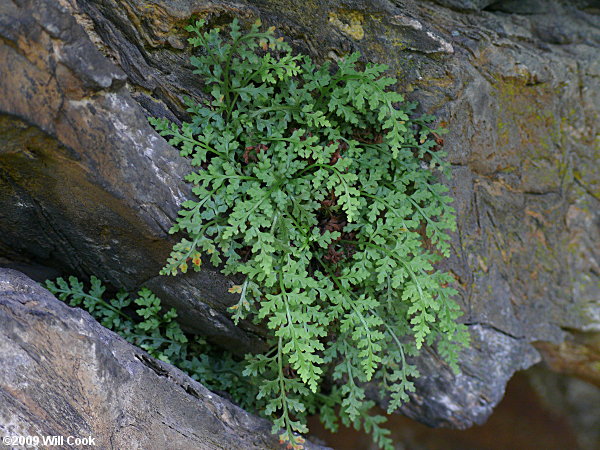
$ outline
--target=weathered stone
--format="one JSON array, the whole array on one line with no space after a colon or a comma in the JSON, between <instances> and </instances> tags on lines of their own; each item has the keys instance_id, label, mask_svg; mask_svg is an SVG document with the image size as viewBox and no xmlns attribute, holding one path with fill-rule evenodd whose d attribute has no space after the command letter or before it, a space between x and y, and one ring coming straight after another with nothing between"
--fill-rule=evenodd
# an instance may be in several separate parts
<instances>
[{"instance_id":1,"label":"weathered stone","mask_svg":"<svg viewBox=\"0 0 600 450\"><path fill-rule=\"evenodd\" d=\"M571 330L600 331L600 227L600 180L597 162L600 158L600 31L595 8L586 2L548 1L544 14L532 9L525 15L489 11L492 2L446 2L453 10L429 2L353 0L341 6L339 2L243 1L237 3L184 0L63 0L54 13L32 16L29 11L50 7L42 0L22 1L0 5L0 67L11 67L1 84L0 110L5 114L0 151L0 248L82 274L95 274L112 283L130 288L147 282L193 326L234 350L250 348L255 340L231 326L223 311L234 298L226 293L227 282L212 270L173 279L155 277L171 245L165 233L181 200L190 194L179 178L188 168L144 122L143 113L184 119L183 94L200 97L199 82L192 73L184 26L193 17L205 17L210 24L223 24L237 16L245 25L259 18L280 30L296 49L310 53L322 62L357 50L370 60L389 64L407 98L421 102L421 110L436 114L450 131L445 140L455 177L450 181L459 219L452 258L443 265L456 275L466 322L473 334L473 346L463 354L463 374L455 378L431 352L420 360L419 392L404 412L428 424L463 428L484 421L500 398L510 375L540 359L531 342L546 341L558 346ZM89 48L89 44L74 45L72 39L86 40L67 12L77 19L106 59L97 76L77 74L102 60L97 56L74 70L77 58L65 56L68 48ZM55 31L68 27L79 31Z\"/></svg>"},{"instance_id":2,"label":"weathered stone","mask_svg":"<svg viewBox=\"0 0 600 450\"><path fill-rule=\"evenodd\" d=\"M155 281L172 245L166 236L180 204L190 191L181 180L190 169L165 141L154 133L140 109L124 87L126 75L99 52L72 16L56 1L17 1L0 4L0 65L3 74L0 83L0 226L0 248L6 256L29 256L40 262L65 268L81 276L92 274L116 286L131 290L143 283L153 288L166 302L180 310L183 324L205 333L215 341L241 353L260 347L259 341L235 327L222 311L236 299L226 291L230 284L215 269L177 279L161 278Z\"/></svg>"},{"instance_id":3,"label":"weathered stone","mask_svg":"<svg viewBox=\"0 0 600 450\"><path fill-rule=\"evenodd\" d=\"M544 342L539 342L534 345L544 357L545 362L555 371L561 373L577 377L600 388L600 333L596 332L592 332L588 333L571 331L567 339L559 344Z\"/></svg>"},{"instance_id":4,"label":"weathered stone","mask_svg":"<svg viewBox=\"0 0 600 450\"><path fill-rule=\"evenodd\" d=\"M524 14L541 14L548 13L548 6L554 6L543 0L502 0L493 3L490 8L492 11L500 11L509 13Z\"/></svg>"},{"instance_id":5,"label":"weathered stone","mask_svg":"<svg viewBox=\"0 0 600 450\"><path fill-rule=\"evenodd\" d=\"M210 391L175 368L152 358L142 350L131 345L114 333L101 326L85 311L67 306L34 282L16 271L0 268L0 436L63 436L65 449L85 448L67 443L67 437L80 438L91 436L95 441L95 448L132 449L281 449L277 436L272 434L270 422L251 415ZM323 448L309 443L308 448Z\"/></svg>"},{"instance_id":6,"label":"weathered stone","mask_svg":"<svg viewBox=\"0 0 600 450\"><path fill-rule=\"evenodd\" d=\"M482 424L487 420L490 414L490 405L497 405L503 397L506 384L515 371L526 369L540 360L538 353L525 339L509 335L488 325L474 325L470 327L472 342L472 348L461 364L461 373L456 376L433 357L418 359L417 364L423 376L416 381L416 393L411 396L411 401L402 408L402 412L409 417L434 427L440 427L464 429L470 427L473 423ZM490 355L494 355L495 361L490 361Z\"/></svg>"},{"instance_id":7,"label":"weathered stone","mask_svg":"<svg viewBox=\"0 0 600 450\"><path fill-rule=\"evenodd\" d=\"M433 0L437 3L441 5L460 10L475 11L483 9L498 2L498 0Z\"/></svg>"}]
</instances>

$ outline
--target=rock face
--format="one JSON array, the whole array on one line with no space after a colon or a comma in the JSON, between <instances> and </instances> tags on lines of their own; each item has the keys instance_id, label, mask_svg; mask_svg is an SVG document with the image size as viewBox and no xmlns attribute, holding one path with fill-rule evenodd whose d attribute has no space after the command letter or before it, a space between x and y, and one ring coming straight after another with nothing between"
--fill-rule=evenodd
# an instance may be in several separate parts
<instances>
[{"instance_id":1,"label":"rock face","mask_svg":"<svg viewBox=\"0 0 600 450\"><path fill-rule=\"evenodd\" d=\"M87 313L79 309L68 307L30 279L15 271L0 268L0 435L8 436L63 436L65 441L61 448L83 448L67 442L67 437L80 438L93 437L96 448L111 449L242 449L277 449L281 447L268 422L251 415L221 398L173 367L158 361L101 326ZM309 448L318 449L323 448L309 443Z\"/></svg>"},{"instance_id":2,"label":"rock face","mask_svg":"<svg viewBox=\"0 0 600 450\"><path fill-rule=\"evenodd\" d=\"M198 84L187 61L190 54L183 29L192 17L206 17L210 24L223 24L236 17L247 23L260 17L264 23L276 26L295 48L323 61L359 50L367 59L388 64L400 81L398 89L421 103L421 110L436 114L450 131L445 140L455 177L450 181L459 220L453 255L445 266L455 274L473 343L463 356L462 374L455 378L432 353L423 356L417 394L403 412L430 425L464 428L485 420L502 396L505 384L514 372L541 360L533 342L546 341L551 349L570 337L569 330L595 335L600 332L600 180L597 162L600 158L600 11L595 2L540 1L347 1L292 2L285 0L224 2L187 0L61 0L9 0L0 4L0 137L0 250L13 260L25 258L82 275L94 274L108 282L131 289L146 283L169 304L177 307L187 326L240 353L260 346L260 330L246 326L243 331L232 326L224 311L236 299L226 291L229 282L212 270L175 278L156 277L172 245L166 233L188 188L180 181L188 169L174 151L146 125L144 114L184 118L182 95L199 96Z\"/></svg>"},{"instance_id":3,"label":"rock face","mask_svg":"<svg viewBox=\"0 0 600 450\"><path fill-rule=\"evenodd\" d=\"M181 311L185 323L191 324L220 343L243 353L258 345L251 335L242 333L221 313L228 301L228 282L213 270L186 279L172 280L161 277L159 283L152 282L169 253L171 245L166 236L180 203L189 193L181 179L189 170L168 144L153 132L141 110L125 88L126 75L99 52L74 17L55 1L10 1L0 4L0 66L3 72L0 87L0 231L0 251L8 256L29 256L39 262L66 268L81 275L96 273L99 278L129 290L145 283Z\"/></svg>"}]
</instances>

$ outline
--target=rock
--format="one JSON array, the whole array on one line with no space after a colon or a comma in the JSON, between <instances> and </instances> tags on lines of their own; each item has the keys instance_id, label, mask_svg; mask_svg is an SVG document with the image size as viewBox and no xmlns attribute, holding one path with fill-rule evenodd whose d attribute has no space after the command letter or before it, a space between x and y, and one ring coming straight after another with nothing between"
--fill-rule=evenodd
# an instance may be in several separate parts
<instances>
[{"instance_id":1,"label":"rock","mask_svg":"<svg viewBox=\"0 0 600 450\"><path fill-rule=\"evenodd\" d=\"M536 348L542 354L547 365L557 372L576 377L600 388L600 341L600 332L577 332L572 330L567 339L559 344L547 342L539 342L535 344Z\"/></svg>"},{"instance_id":2,"label":"rock","mask_svg":"<svg viewBox=\"0 0 600 450\"><path fill-rule=\"evenodd\" d=\"M459 10L470 11L474 11L481 10L485 8L498 2L498 0L433 0L439 4L451 8Z\"/></svg>"},{"instance_id":3,"label":"rock","mask_svg":"<svg viewBox=\"0 0 600 450\"><path fill-rule=\"evenodd\" d=\"M85 311L67 306L34 282L16 271L0 268L0 408L0 436L63 436L66 450L83 447L67 443L67 438L94 438L96 448L137 449L161 448L178 449L281 449L276 435L271 434L269 422L251 415L213 393L175 368L152 358L142 350L131 345L114 333L102 327ZM320 449L324 448L309 443L307 448Z\"/></svg>"},{"instance_id":4,"label":"rock","mask_svg":"<svg viewBox=\"0 0 600 450\"><path fill-rule=\"evenodd\" d=\"M62 268L81 276L93 274L114 285L132 290L143 283L153 288L166 302L182 311L183 324L205 333L216 342L242 354L262 345L252 334L243 334L222 312L236 299L226 291L231 284L214 269L180 279L157 277L172 245L166 234L177 214L178 206L190 192L181 179L190 169L165 141L153 132L139 106L125 88L126 75L98 50L72 15L56 1L4 1L0 7L0 63L3 73L0 89L0 195L0 249L6 256L29 256L39 263Z\"/></svg>"},{"instance_id":5,"label":"rock","mask_svg":"<svg viewBox=\"0 0 600 450\"><path fill-rule=\"evenodd\" d=\"M548 12L548 3L543 0L502 0L492 4L489 9L495 11L500 11L509 13L524 14L543 14Z\"/></svg>"},{"instance_id":6,"label":"rock","mask_svg":"<svg viewBox=\"0 0 600 450\"><path fill-rule=\"evenodd\" d=\"M416 362L423 376L416 381L416 392L411 397L411 401L401 408L403 414L433 427L464 429L475 423L480 425L486 422L490 414L490 405L497 405L503 397L507 382L516 371L525 369L540 361L539 353L525 340L500 332L487 325L472 325L470 329L472 340L472 348L461 364L461 373L456 376L433 357L421 358Z\"/></svg>"},{"instance_id":7,"label":"rock","mask_svg":"<svg viewBox=\"0 0 600 450\"><path fill-rule=\"evenodd\" d=\"M403 412L430 425L464 428L485 420L504 393L504 385L513 373L541 359L532 342L542 341L559 346L571 333L600 331L600 229L599 127L600 105L600 31L595 8L584 2L547 1L549 14L530 8L527 15L490 11L492 1L445 1L451 10L431 2L353 0L343 6L331 0L316 4L280 0L229 2L110 0L75 1L21 0L0 5L0 67L10 67L0 84L2 121L0 159L0 248L15 259L22 257L82 275L96 275L113 284L132 289L145 282L170 304L178 307L189 328L206 333L223 346L242 351L259 346L260 330L246 326L243 333L226 318L225 308L235 300L225 291L229 283L213 269L172 279L155 277L173 242L165 235L182 199L190 194L180 177L189 169L145 123L144 114L185 119L182 95L199 96L198 84L187 61L190 53L183 28L192 17L205 17L210 24L223 24L236 17L246 24L260 17L264 23L276 26L297 50L310 53L321 62L357 50L370 60L389 64L400 81L397 88L421 104L420 110L436 114L449 130L444 143L455 174L450 182L459 220L452 258L443 265L457 277L465 323L472 329L473 346L462 355L462 375L455 378L431 352L418 361L423 375L412 403ZM92 52L84 65L76 55Z\"/></svg>"}]
</instances>

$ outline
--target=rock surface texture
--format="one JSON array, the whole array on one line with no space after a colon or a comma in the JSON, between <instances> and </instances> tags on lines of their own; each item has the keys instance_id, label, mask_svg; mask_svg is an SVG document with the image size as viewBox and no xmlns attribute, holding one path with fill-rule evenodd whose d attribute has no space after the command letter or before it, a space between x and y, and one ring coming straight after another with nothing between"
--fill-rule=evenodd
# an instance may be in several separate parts
<instances>
[{"instance_id":1,"label":"rock surface texture","mask_svg":"<svg viewBox=\"0 0 600 450\"><path fill-rule=\"evenodd\" d=\"M0 5L0 249L12 260L27 259L81 275L94 274L112 284L132 289L144 283L180 311L184 324L236 352L260 347L260 330L246 326L243 332L231 324L224 309L236 299L226 292L230 282L211 270L174 278L156 277L173 243L166 233L189 189L180 181L189 168L147 124L145 114L185 119L182 95L199 96L198 83L188 62L190 52L183 29L192 17L205 17L210 24L223 24L236 17L246 24L260 18L266 25L274 25L295 48L323 61L358 50L369 60L388 64L400 81L398 89L420 103L423 111L435 114L450 131L444 141L455 175L450 182L460 225L454 237L454 254L445 266L455 274L473 344L463 355L462 374L456 377L431 353L420 359L422 377L415 395L403 413L430 425L463 428L483 422L503 395L505 384L515 371L529 367L548 354L555 366L568 365L558 348L574 336L589 336L576 341L595 346L600 328L600 57L600 7L593 1L407 1L365 0L302 2L283 0L229 2L189 0L5 0ZM600 376L592 360L586 379Z\"/></svg>"},{"instance_id":2,"label":"rock surface texture","mask_svg":"<svg viewBox=\"0 0 600 450\"><path fill-rule=\"evenodd\" d=\"M95 439L95 448L110 449L276 449L281 448L267 421L251 415L211 392L172 366L159 362L97 323L87 312L67 306L23 274L12 270L0 269L0 436L64 436L64 449L83 448L68 444L66 437ZM323 449L309 443L308 448Z\"/></svg>"},{"instance_id":3,"label":"rock surface texture","mask_svg":"<svg viewBox=\"0 0 600 450\"><path fill-rule=\"evenodd\" d=\"M56 1L4 1L0 6L0 65L2 72L0 87L0 231L0 251L7 256L28 255L42 263L58 264L80 275L96 273L99 278L128 290L146 284L180 310L185 321L225 345L243 352L253 349L255 339L239 330L220 312L226 308L228 283L215 271L208 270L190 279L171 280L161 277L159 284L153 282L172 247L166 233L188 191L182 179L189 169L164 140L154 133L138 105L125 87L126 74L101 54L72 15Z\"/></svg>"}]
</instances>

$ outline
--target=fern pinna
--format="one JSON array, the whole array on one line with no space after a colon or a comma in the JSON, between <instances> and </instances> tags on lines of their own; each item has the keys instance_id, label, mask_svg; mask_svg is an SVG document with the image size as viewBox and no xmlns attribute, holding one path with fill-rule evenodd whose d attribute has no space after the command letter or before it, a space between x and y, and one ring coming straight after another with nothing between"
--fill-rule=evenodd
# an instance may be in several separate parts
<instances>
[{"instance_id":1,"label":"fern pinna","mask_svg":"<svg viewBox=\"0 0 600 450\"><path fill-rule=\"evenodd\" d=\"M416 104L406 103L401 95L388 89L396 80L385 76L386 65L359 62L356 52L332 64L317 65L306 55L293 54L289 46L270 29L263 32L257 22L244 34L235 20L226 34L216 27L205 31L202 19L186 29L194 35L188 41L198 50L191 60L208 99L198 102L186 99L191 121L178 126L165 119L151 119L152 125L198 169L186 177L198 199L186 201L171 232L186 235L174 248L162 275L201 269L202 254L227 275L243 275L244 282L230 290L240 293L239 302L231 308L235 322L249 317L269 328L271 351L263 355L248 355L244 374L257 380L264 415L271 418L282 442L295 449L302 448L306 415L318 411L327 427L335 430L339 420L371 432L380 447L391 448L388 432L379 426L384 418L367 414L374 403L366 399L364 383L375 382L389 399L389 411L396 410L414 389L413 379L420 374L407 360L425 344L435 346L439 354L456 370L458 350L467 343L466 329L455 321L460 316L450 275L436 270L433 264L449 254L449 231L455 229L455 218L447 188L436 181L436 173L448 172L435 138L431 116L411 117Z\"/></svg>"}]
</instances>

